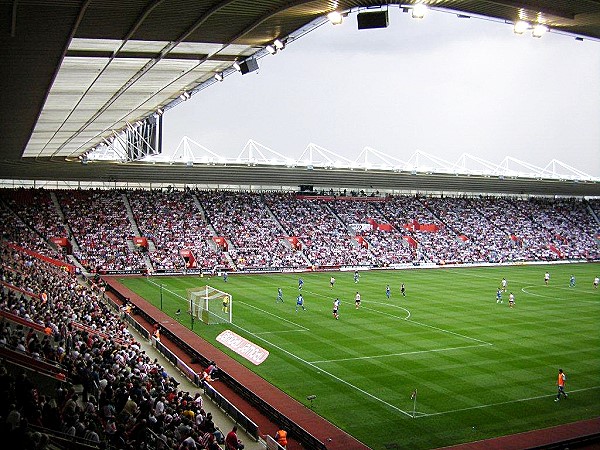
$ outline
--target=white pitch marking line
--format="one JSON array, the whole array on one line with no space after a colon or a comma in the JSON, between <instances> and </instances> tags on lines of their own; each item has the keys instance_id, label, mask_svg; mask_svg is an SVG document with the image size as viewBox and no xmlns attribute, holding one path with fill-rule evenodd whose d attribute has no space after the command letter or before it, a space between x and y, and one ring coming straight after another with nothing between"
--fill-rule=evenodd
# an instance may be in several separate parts
<instances>
[{"instance_id":1,"label":"white pitch marking line","mask_svg":"<svg viewBox=\"0 0 600 450\"><path fill-rule=\"evenodd\" d=\"M540 287L536 285L528 285L521 289L521 291L529 295L555 300L564 300L564 297L559 297L541 294L537 294L529 291L526 289ZM577 299L569 299L570 304L574 302L581 303L586 303L596 305L600 305L600 302L595 301L591 300ZM568 290L571 288L560 287L556 286L552 289L559 289Z\"/></svg>"},{"instance_id":2,"label":"white pitch marking line","mask_svg":"<svg viewBox=\"0 0 600 450\"><path fill-rule=\"evenodd\" d=\"M287 354L293 358L313 368L318 372L325 374L334 379L342 383L383 404L394 410L395 410L409 417L412 417L412 413L407 412L384 400L377 397L370 393L335 375L296 355L269 341L235 324L230 324L235 327L256 338Z\"/></svg>"},{"instance_id":3,"label":"white pitch marking line","mask_svg":"<svg viewBox=\"0 0 600 450\"><path fill-rule=\"evenodd\" d=\"M472 345L438 349L424 350L407 352L395 353L381 355L369 356L355 357L335 359L311 361L312 364L328 363L335 362L350 361L357 360L374 359L390 357L409 355L428 353L449 351L470 348L486 346L491 344L474 344Z\"/></svg>"},{"instance_id":4,"label":"white pitch marking line","mask_svg":"<svg viewBox=\"0 0 600 450\"><path fill-rule=\"evenodd\" d=\"M384 303L370 300L366 302L368 303L384 305L388 307L396 308L400 309L404 311L408 314L406 317L400 317L393 314L388 313L372 309L364 306L364 304L361 304L361 308L391 317L396 318L403 320L409 319L412 313L407 309L401 306L392 304ZM318 293L310 291L305 291L314 295L326 298L333 299L336 297L331 297ZM347 304L354 304L350 301L341 301L342 303Z\"/></svg>"},{"instance_id":5,"label":"white pitch marking line","mask_svg":"<svg viewBox=\"0 0 600 450\"><path fill-rule=\"evenodd\" d=\"M526 286L522 288L521 289L522 292L526 294L538 297L549 298L548 296L540 294L538 294L527 291L527 289L533 287L537 287L534 285L530 286Z\"/></svg>"},{"instance_id":6,"label":"white pitch marking line","mask_svg":"<svg viewBox=\"0 0 600 450\"><path fill-rule=\"evenodd\" d=\"M410 323L416 324L421 326L437 330L438 331L454 335L466 339L478 342L484 345L494 345L488 342L467 336L451 331L430 325L425 324L414 320L409 319L410 315L410 311L406 309L396 305L389 305L384 303L384 305L400 308L408 312L409 315L405 318L400 317L384 312L373 309L367 307L361 306L361 308L378 313L384 315L401 319L401 320L405 320ZM312 292L308 292L315 295L323 296L327 298L327 296ZM378 302L367 301L367 303L374 303L383 304ZM346 303L352 303L350 302L343 302Z\"/></svg>"},{"instance_id":7,"label":"white pitch marking line","mask_svg":"<svg viewBox=\"0 0 600 450\"><path fill-rule=\"evenodd\" d=\"M252 332L245 329L234 323L230 323L230 325L258 339L287 354L293 358L311 367L321 373L323 373L340 382L385 405L409 417L413 417L412 414L397 407L385 401L343 379L338 377L331 373L309 362L273 343ZM147 281L158 286L157 284L149 280ZM172 293L180 298L179 294Z\"/></svg>"},{"instance_id":8,"label":"white pitch marking line","mask_svg":"<svg viewBox=\"0 0 600 450\"><path fill-rule=\"evenodd\" d=\"M188 300L187 299L180 295L174 292L167 288L166 288L161 284L159 284L149 279L147 279L148 282L160 288L162 286L164 291L172 294L176 297L186 302L187 304Z\"/></svg>"},{"instance_id":9,"label":"white pitch marking line","mask_svg":"<svg viewBox=\"0 0 600 450\"><path fill-rule=\"evenodd\" d=\"M458 336L463 338L466 339L478 342L484 345L493 345L492 343L488 342L475 338L463 335L462 334L447 330L437 327L412 320L407 320L408 322L417 324L426 327L434 329L443 332Z\"/></svg>"},{"instance_id":10,"label":"white pitch marking line","mask_svg":"<svg viewBox=\"0 0 600 450\"><path fill-rule=\"evenodd\" d=\"M544 395L512 400L508 401L476 406L457 409L434 413L422 413L419 417L426 417L442 415L458 412L476 409L480 409L490 407L522 402L539 399L551 397L556 397L556 394L548 394ZM568 393L569 394L576 392L581 392L591 390L599 389L600 386L594 386L592 387L573 390L569 390Z\"/></svg>"},{"instance_id":11,"label":"white pitch marking line","mask_svg":"<svg viewBox=\"0 0 600 450\"><path fill-rule=\"evenodd\" d=\"M311 330L305 329L293 329L291 330L275 331L259 332L253 333L256 335L275 334L285 333L300 332L307 332Z\"/></svg>"}]
</instances>

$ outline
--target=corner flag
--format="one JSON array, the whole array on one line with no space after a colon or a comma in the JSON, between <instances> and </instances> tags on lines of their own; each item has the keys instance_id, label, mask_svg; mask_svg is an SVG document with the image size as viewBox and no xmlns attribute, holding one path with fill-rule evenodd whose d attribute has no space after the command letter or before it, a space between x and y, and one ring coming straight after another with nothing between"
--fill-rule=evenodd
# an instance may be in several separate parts
<instances>
[{"instance_id":1,"label":"corner flag","mask_svg":"<svg viewBox=\"0 0 600 450\"><path fill-rule=\"evenodd\" d=\"M414 419L416 415L417 401L417 390L416 388L412 391L411 396L411 400L413 400L413 412L412 416Z\"/></svg>"}]
</instances>

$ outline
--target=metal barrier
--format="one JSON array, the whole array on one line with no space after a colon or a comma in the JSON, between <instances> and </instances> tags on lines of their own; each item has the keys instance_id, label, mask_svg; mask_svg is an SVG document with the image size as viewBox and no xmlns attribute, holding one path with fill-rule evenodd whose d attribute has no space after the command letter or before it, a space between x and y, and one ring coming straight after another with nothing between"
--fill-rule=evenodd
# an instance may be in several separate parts
<instances>
[{"instance_id":1,"label":"metal barrier","mask_svg":"<svg viewBox=\"0 0 600 450\"><path fill-rule=\"evenodd\" d=\"M237 425L244 429L246 433L258 441L259 435L258 426L210 385L204 381L203 385L205 394L212 399L215 404L235 421Z\"/></svg>"}]
</instances>

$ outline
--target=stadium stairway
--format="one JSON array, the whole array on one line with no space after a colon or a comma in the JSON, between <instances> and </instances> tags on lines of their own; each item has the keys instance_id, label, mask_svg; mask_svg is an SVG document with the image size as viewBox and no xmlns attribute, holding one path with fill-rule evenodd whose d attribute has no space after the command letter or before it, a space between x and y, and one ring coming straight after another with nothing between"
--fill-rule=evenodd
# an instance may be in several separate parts
<instances>
[{"instance_id":1,"label":"stadium stairway","mask_svg":"<svg viewBox=\"0 0 600 450\"><path fill-rule=\"evenodd\" d=\"M325 208L336 218L343 228L345 228L347 233L352 239L352 244L357 247L361 245L357 240L353 239L356 233L348 224L347 225L332 207L331 207L329 203L325 203ZM371 257L375 259L370 248L370 242L362 237L367 244L367 252Z\"/></svg>"},{"instance_id":2,"label":"stadium stairway","mask_svg":"<svg viewBox=\"0 0 600 450\"><path fill-rule=\"evenodd\" d=\"M219 236L214 227L209 220L205 210L201 203L195 194L191 194L193 201L197 208L200 213L202 220L210 231L213 237ZM232 269L237 269L237 266L233 260L228 252L223 252L229 264ZM214 241L210 241L209 244L212 248L216 250L217 246ZM229 249L233 247L231 243L227 238L226 241Z\"/></svg>"},{"instance_id":3,"label":"stadium stairway","mask_svg":"<svg viewBox=\"0 0 600 450\"><path fill-rule=\"evenodd\" d=\"M291 236L285 229L281 223L278 218L273 212L267 203L265 202L263 197L261 195L261 200L264 207L267 212L277 225L279 230L283 236ZM310 261L304 252L305 251L301 251L302 256L307 266L307 267L311 265ZM286 240L284 238L284 245L291 249L291 244Z\"/></svg>"},{"instance_id":4,"label":"stadium stairway","mask_svg":"<svg viewBox=\"0 0 600 450\"><path fill-rule=\"evenodd\" d=\"M588 201L586 199L585 204L586 202L586 208L599 226L600 224L600 219Z\"/></svg>"},{"instance_id":5,"label":"stadium stairway","mask_svg":"<svg viewBox=\"0 0 600 450\"><path fill-rule=\"evenodd\" d=\"M61 219L63 224L66 229L68 233L69 240L72 246L73 251L82 252L76 240L73 236L72 230L65 217L57 197L55 192L51 191L50 193L50 197L57 213Z\"/></svg>"},{"instance_id":6,"label":"stadium stairway","mask_svg":"<svg viewBox=\"0 0 600 450\"><path fill-rule=\"evenodd\" d=\"M127 216L135 236L140 238L141 234L134 216L126 193L122 193L122 197L126 210ZM146 268L153 273L154 269L151 260L147 253L143 255ZM127 239L127 244L129 249L134 253L137 251L133 242L132 239ZM155 247L153 242L148 238L148 249L150 252L155 251Z\"/></svg>"}]
</instances>

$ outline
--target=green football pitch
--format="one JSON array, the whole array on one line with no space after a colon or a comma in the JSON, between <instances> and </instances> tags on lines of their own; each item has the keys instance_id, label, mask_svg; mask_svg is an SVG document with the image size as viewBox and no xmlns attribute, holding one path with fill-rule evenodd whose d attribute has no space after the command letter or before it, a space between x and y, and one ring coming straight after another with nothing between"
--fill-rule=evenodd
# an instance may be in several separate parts
<instances>
[{"instance_id":1,"label":"green football pitch","mask_svg":"<svg viewBox=\"0 0 600 450\"><path fill-rule=\"evenodd\" d=\"M121 282L159 308L162 299L162 310L175 318L175 310L188 311L187 289L207 284L232 294L233 324L206 325L195 320L194 329L200 336L310 408L307 396L314 395L313 410L373 449L410 448L432 448L547 427L600 416L600 290L593 287L593 278L600 275L600 264L561 265L460 268L360 272L358 284L353 281L353 272L243 275L230 274L226 283L221 277L180 277L122 278ZM228 328L271 352L267 360L257 367L215 341L216 336ZM566 372L568 399L555 402L557 374L560 367ZM304 279L303 294L306 310L295 310L299 276ZM501 304L496 302L496 293L503 277L509 282ZM332 317L332 301L340 298L339 321ZM354 298L358 290L363 301L359 309L355 309ZM508 308L509 292L515 294L515 308ZM284 302L276 302L278 287L282 287ZM192 321L184 314L178 320L189 327ZM542 279L547 269L551 277L547 287ZM400 283L406 284L406 298L400 294ZM575 275L576 286L569 287L570 276ZM337 278L334 287L330 288L330 276ZM392 297L385 296L388 283ZM416 390L416 403L410 396Z\"/></svg>"}]
</instances>

